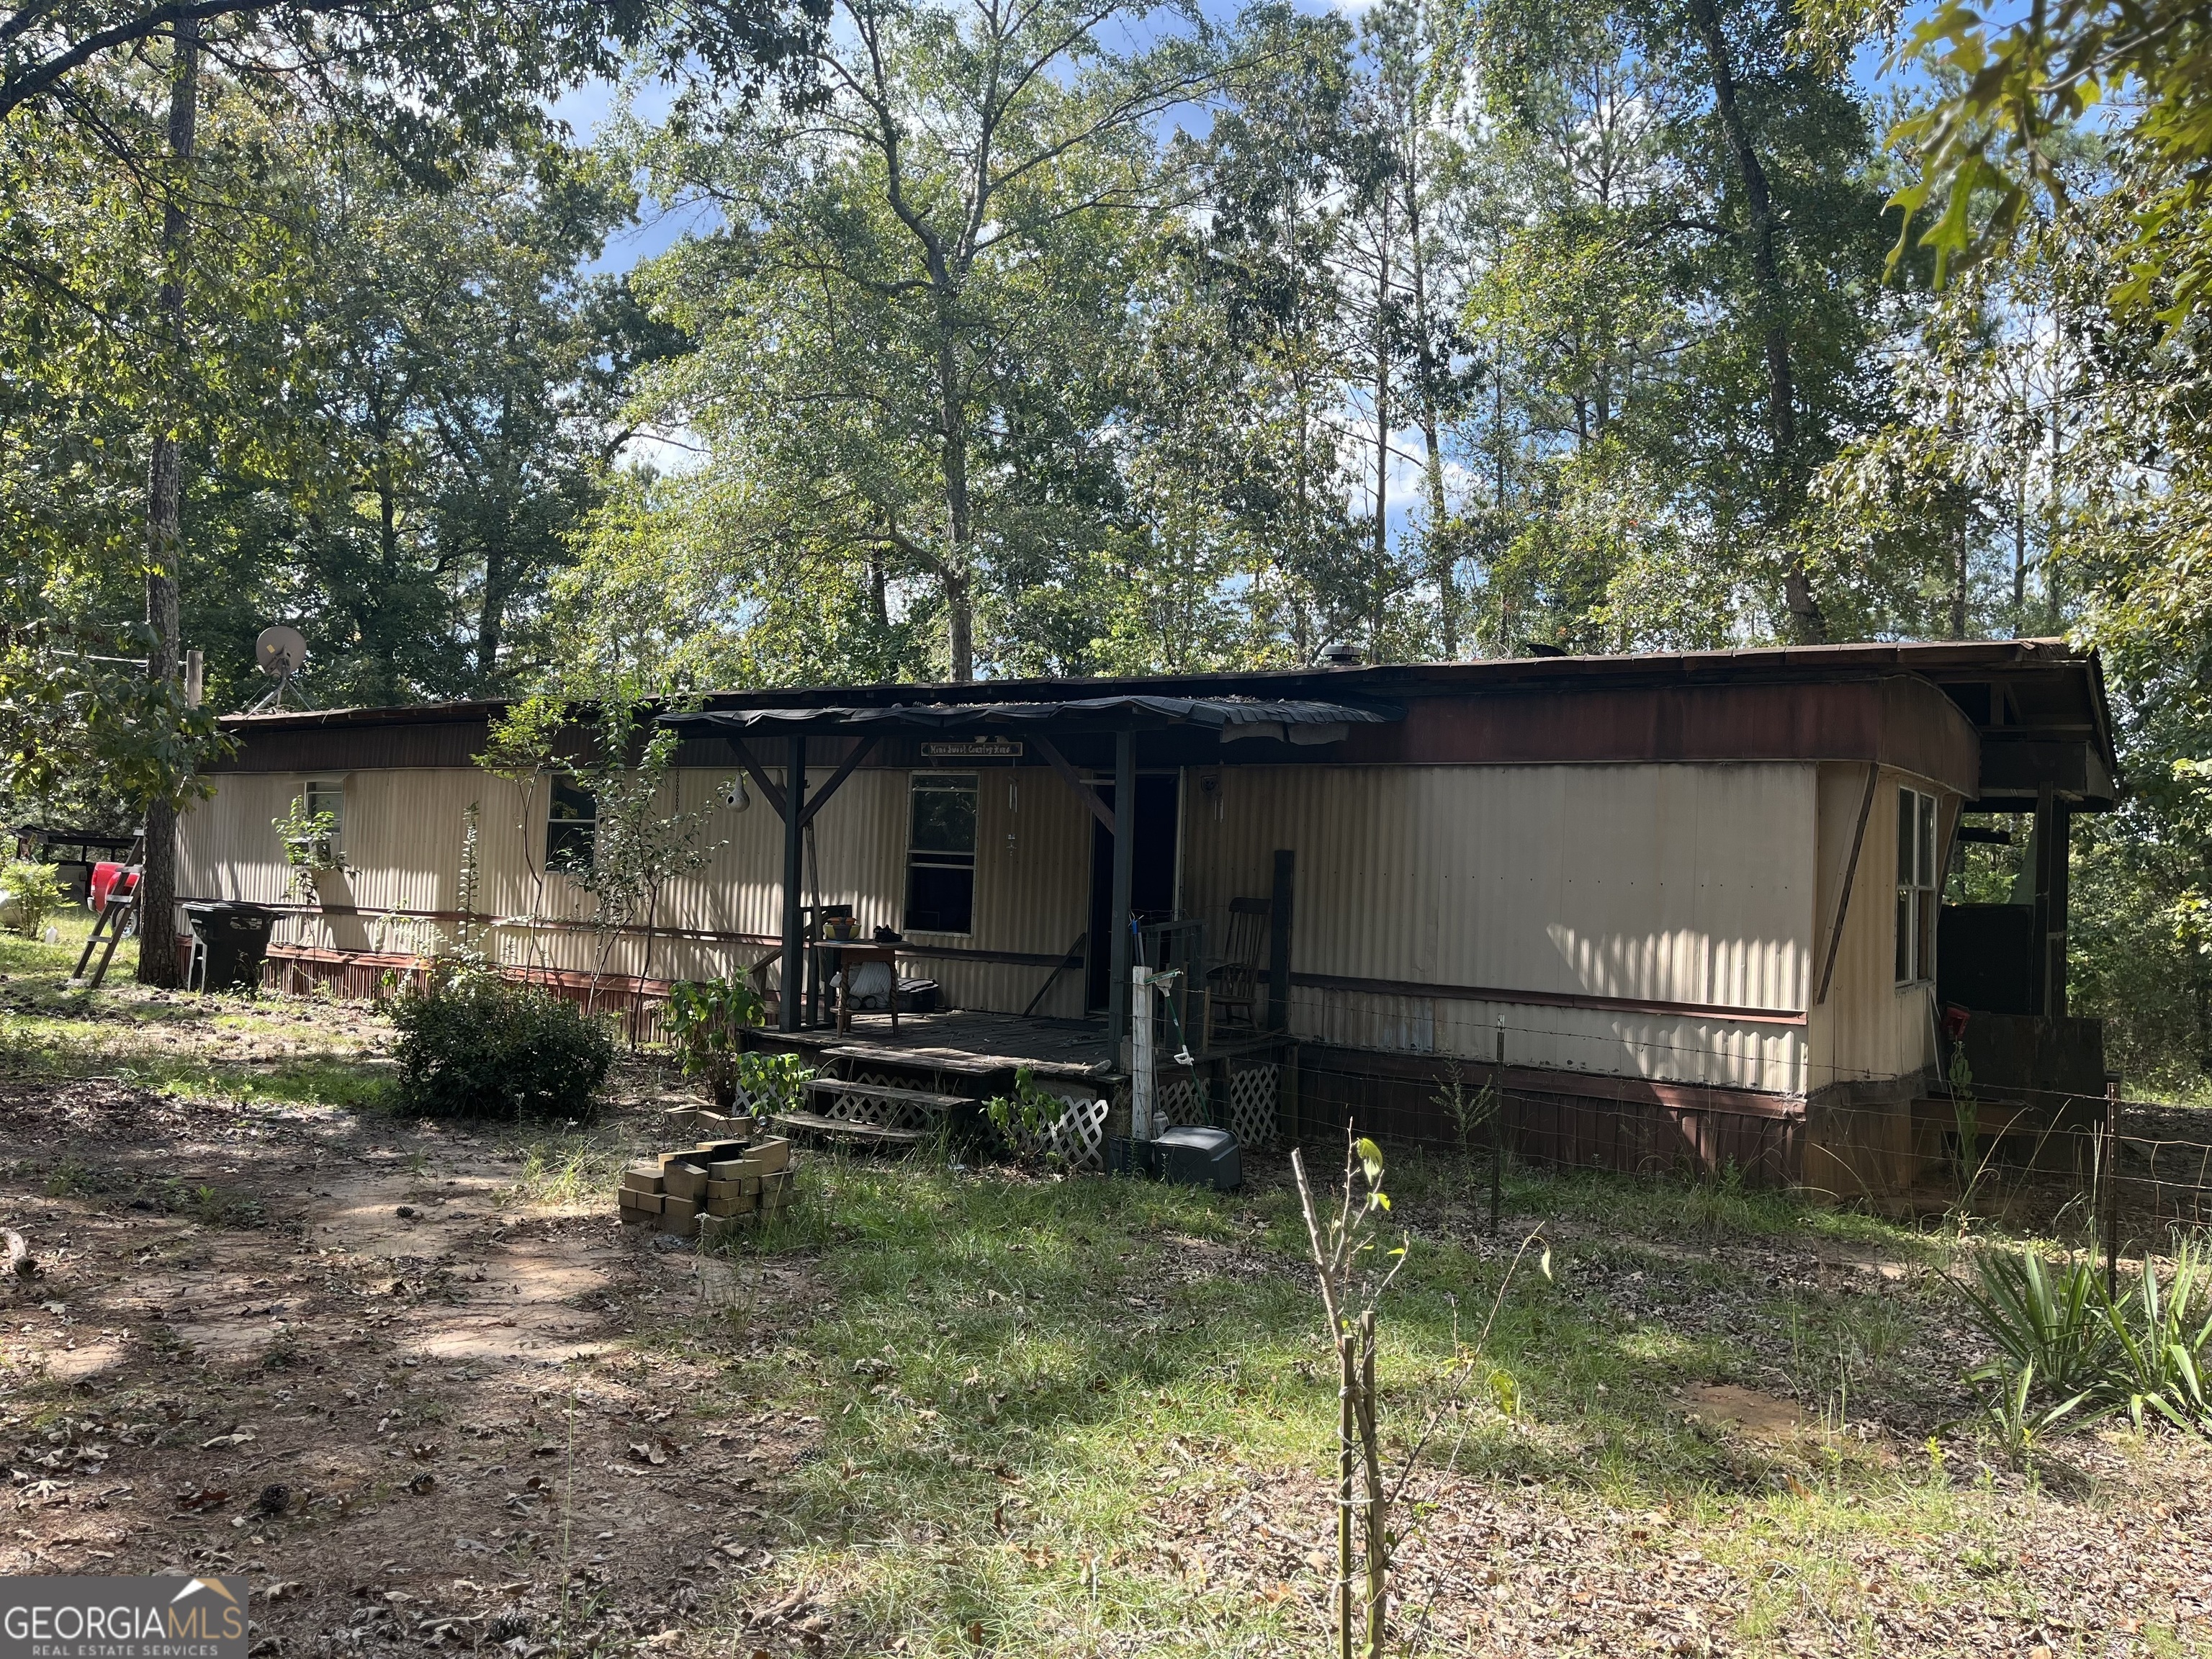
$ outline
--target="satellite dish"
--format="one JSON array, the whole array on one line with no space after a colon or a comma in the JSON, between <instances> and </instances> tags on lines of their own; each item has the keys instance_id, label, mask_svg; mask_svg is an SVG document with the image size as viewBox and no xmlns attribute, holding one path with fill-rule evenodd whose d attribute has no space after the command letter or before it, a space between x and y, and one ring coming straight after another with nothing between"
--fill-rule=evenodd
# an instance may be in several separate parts
<instances>
[{"instance_id":1,"label":"satellite dish","mask_svg":"<svg viewBox=\"0 0 2212 1659\"><path fill-rule=\"evenodd\" d=\"M265 709L283 710L287 690L303 706L313 707L295 682L309 656L307 641L299 630L289 625L276 624L263 629L256 640L255 659L263 672L276 681L273 688L247 712L257 713Z\"/></svg>"},{"instance_id":2,"label":"satellite dish","mask_svg":"<svg viewBox=\"0 0 2212 1659\"><path fill-rule=\"evenodd\" d=\"M291 626L278 624L263 629L257 639L255 651L257 662L264 673L280 679L289 679L303 666L307 656L307 646L303 635Z\"/></svg>"}]
</instances>

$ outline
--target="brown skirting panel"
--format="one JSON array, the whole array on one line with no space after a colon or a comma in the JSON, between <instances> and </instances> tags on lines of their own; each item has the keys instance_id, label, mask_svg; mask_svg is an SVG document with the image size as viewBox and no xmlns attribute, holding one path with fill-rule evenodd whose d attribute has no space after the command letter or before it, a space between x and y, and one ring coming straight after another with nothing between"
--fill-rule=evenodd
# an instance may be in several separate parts
<instances>
[{"instance_id":1,"label":"brown skirting panel","mask_svg":"<svg viewBox=\"0 0 2212 1659\"><path fill-rule=\"evenodd\" d=\"M1802 1170L1806 1106L1797 1097L1549 1069L1507 1066L1499 1078L1508 1147L1517 1158L1552 1166L1648 1173L1720 1174L1734 1168L1749 1185L1768 1187L1796 1184ZM1453 1076L1449 1062L1436 1058L1301 1044L1297 1083L1297 1134L1310 1145L1334 1137L1346 1122L1380 1139L1454 1146L1457 1132L1442 1097ZM1492 1081L1497 1067L1460 1062L1457 1079L1470 1096ZM1478 1131L1478 1146L1487 1146L1486 1133Z\"/></svg>"}]
</instances>

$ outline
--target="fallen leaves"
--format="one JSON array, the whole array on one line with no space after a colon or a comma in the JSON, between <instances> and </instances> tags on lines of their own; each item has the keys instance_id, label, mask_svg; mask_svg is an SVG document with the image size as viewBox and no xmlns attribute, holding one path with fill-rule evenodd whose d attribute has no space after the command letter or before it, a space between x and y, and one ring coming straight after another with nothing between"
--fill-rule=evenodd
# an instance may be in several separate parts
<instances>
[{"instance_id":1,"label":"fallen leaves","mask_svg":"<svg viewBox=\"0 0 2212 1659\"><path fill-rule=\"evenodd\" d=\"M628 1447L629 1455L635 1459L654 1467L665 1466L672 1454L680 1452L682 1449L676 1441L664 1434L649 1440L633 1443Z\"/></svg>"}]
</instances>

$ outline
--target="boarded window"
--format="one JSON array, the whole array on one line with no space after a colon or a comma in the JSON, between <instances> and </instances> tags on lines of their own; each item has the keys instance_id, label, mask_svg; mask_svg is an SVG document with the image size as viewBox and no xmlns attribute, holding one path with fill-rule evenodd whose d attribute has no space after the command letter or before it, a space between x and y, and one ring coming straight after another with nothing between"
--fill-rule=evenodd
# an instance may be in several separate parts
<instances>
[{"instance_id":1,"label":"boarded window","mask_svg":"<svg viewBox=\"0 0 2212 1659\"><path fill-rule=\"evenodd\" d=\"M911 931L964 934L971 932L975 866L978 781L976 775L915 774L910 780L910 827L904 927Z\"/></svg>"},{"instance_id":2,"label":"boarded window","mask_svg":"<svg viewBox=\"0 0 2212 1659\"><path fill-rule=\"evenodd\" d=\"M1930 981L1935 978L1938 890L1936 862L1937 805L1936 798L1910 788L1900 788L1899 796L1897 893L1895 919L1895 980L1899 986Z\"/></svg>"},{"instance_id":3,"label":"boarded window","mask_svg":"<svg viewBox=\"0 0 2212 1659\"><path fill-rule=\"evenodd\" d=\"M545 864L549 870L588 870L592 865L596 824L596 801L592 794L570 780L557 778L552 781L548 820Z\"/></svg>"}]
</instances>

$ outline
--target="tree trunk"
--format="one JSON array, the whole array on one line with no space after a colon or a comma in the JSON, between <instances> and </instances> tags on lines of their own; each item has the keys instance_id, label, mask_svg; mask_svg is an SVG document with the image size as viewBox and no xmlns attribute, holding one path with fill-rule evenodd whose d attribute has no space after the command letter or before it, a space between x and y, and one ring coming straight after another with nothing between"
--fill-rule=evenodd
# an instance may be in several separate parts
<instances>
[{"instance_id":1,"label":"tree trunk","mask_svg":"<svg viewBox=\"0 0 2212 1659\"><path fill-rule=\"evenodd\" d=\"M951 681L967 684L974 679L972 591L968 556L970 522L964 417L949 302L941 291L938 310L939 404L941 453L946 496L946 536L943 556L942 586L947 612Z\"/></svg>"},{"instance_id":2,"label":"tree trunk","mask_svg":"<svg viewBox=\"0 0 2212 1659\"><path fill-rule=\"evenodd\" d=\"M2045 544L2042 557L2042 575L2048 628L2055 634L2060 629L2059 568L2057 558L2059 548L2061 523L2060 464L2062 437L2062 417L2058 390L2055 384L2051 403L2050 454L2047 483Z\"/></svg>"},{"instance_id":3,"label":"tree trunk","mask_svg":"<svg viewBox=\"0 0 2212 1659\"><path fill-rule=\"evenodd\" d=\"M153 634L148 668L149 678L161 684L175 679L179 659L179 604L180 459L177 430L182 413L173 401L159 417L149 458L145 591L146 620ZM184 349L184 304L181 269L189 230L182 197L195 147L200 28L195 19L176 23L167 139L173 167L162 216L161 248L166 272L157 301L170 335L172 392L182 384L181 359ZM139 915L138 981L166 988L178 985L175 867L177 810L168 799L156 799L146 803L143 872L137 896Z\"/></svg>"},{"instance_id":4,"label":"tree trunk","mask_svg":"<svg viewBox=\"0 0 2212 1659\"><path fill-rule=\"evenodd\" d=\"M1954 641L1966 638L1966 630L1970 553L1969 520L1971 510L1966 490L1960 489L1954 530L1954 586L1950 605L1949 637Z\"/></svg>"},{"instance_id":5,"label":"tree trunk","mask_svg":"<svg viewBox=\"0 0 2212 1659\"><path fill-rule=\"evenodd\" d=\"M477 680L482 690L490 691L503 635L504 610L508 598L509 567L503 537L493 540L487 549L484 585L475 656Z\"/></svg>"},{"instance_id":6,"label":"tree trunk","mask_svg":"<svg viewBox=\"0 0 2212 1659\"><path fill-rule=\"evenodd\" d=\"M1790 319L1776 251L1776 219L1765 170L1751 142L1737 102L1731 57L1714 0L1688 0L1691 15L1708 56L1717 113L1741 181L1751 220L1747 228L1748 251L1759 293L1763 350L1769 387L1769 419L1773 447L1771 529L1785 535L1796 521L1803 499L1804 480L1795 419L1794 374L1790 343ZM1827 626L1812 590L1802 551L1793 546L1784 575L1784 600L1798 639L1816 642L1825 639Z\"/></svg>"},{"instance_id":7,"label":"tree trunk","mask_svg":"<svg viewBox=\"0 0 2212 1659\"><path fill-rule=\"evenodd\" d=\"M1427 542L1431 576L1437 589L1439 642L1445 659L1457 659L1460 640L1459 599L1446 525L1448 511L1440 445L1440 415L1436 386L1440 369L1435 356L1426 290L1426 264L1416 194L1409 185L1409 234L1413 304L1419 347L1419 415L1425 446L1425 478L1429 520Z\"/></svg>"},{"instance_id":8,"label":"tree trunk","mask_svg":"<svg viewBox=\"0 0 2212 1659\"><path fill-rule=\"evenodd\" d=\"M1390 374L1388 328L1390 262L1389 197L1383 197L1379 243L1375 325L1375 414L1377 446L1369 660L1381 661L1383 654L1383 632L1388 587L1388 542L1387 495L1389 451Z\"/></svg>"}]
</instances>

